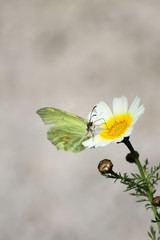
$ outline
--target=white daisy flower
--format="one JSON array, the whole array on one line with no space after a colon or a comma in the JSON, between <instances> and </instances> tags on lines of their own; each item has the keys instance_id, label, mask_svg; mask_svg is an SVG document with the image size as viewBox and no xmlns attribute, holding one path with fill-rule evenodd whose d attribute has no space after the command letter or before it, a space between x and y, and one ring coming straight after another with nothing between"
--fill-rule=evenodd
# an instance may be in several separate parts
<instances>
[{"instance_id":1,"label":"white daisy flower","mask_svg":"<svg viewBox=\"0 0 160 240\"><path fill-rule=\"evenodd\" d=\"M130 136L132 132L133 128L133 126L141 115L143 114L145 109L143 105L139 106L140 104L140 98L136 97L129 108L128 110L128 101L127 97L122 96L122 97L113 99L113 113L110 109L103 101L99 102L96 106L94 110L89 115L89 119L92 119L93 123L94 124L96 128L101 128L99 132L92 137L86 141L83 142L83 146L91 148L94 147L105 146L112 142L117 143L117 142L121 142L124 138Z\"/></svg>"}]
</instances>

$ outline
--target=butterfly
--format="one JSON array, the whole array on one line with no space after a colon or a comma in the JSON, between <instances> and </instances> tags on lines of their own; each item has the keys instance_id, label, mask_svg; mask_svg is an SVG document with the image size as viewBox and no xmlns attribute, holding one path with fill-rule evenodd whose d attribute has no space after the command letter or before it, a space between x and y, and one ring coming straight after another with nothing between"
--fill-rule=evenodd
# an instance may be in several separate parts
<instances>
[{"instance_id":1,"label":"butterfly","mask_svg":"<svg viewBox=\"0 0 160 240\"><path fill-rule=\"evenodd\" d=\"M38 110L37 109L37 114L41 117L42 121L46 124L54 124L53 126L48 129L47 136L49 141L54 145L55 145L58 150L70 151L74 153L80 152L81 151L85 149L85 148L82 143L92 137L93 137L94 131L94 127L90 117L89 123L84 119L78 116L56 108L46 107L45 107Z\"/></svg>"}]
</instances>

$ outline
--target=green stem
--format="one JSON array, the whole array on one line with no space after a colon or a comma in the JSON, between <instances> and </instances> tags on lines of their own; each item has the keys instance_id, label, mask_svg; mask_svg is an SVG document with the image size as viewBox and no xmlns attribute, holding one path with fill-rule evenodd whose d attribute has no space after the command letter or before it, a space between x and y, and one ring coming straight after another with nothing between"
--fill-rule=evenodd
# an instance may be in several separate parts
<instances>
[{"instance_id":1,"label":"green stem","mask_svg":"<svg viewBox=\"0 0 160 240\"><path fill-rule=\"evenodd\" d=\"M142 166L139 160L139 158L137 154L129 140L129 138L124 138L123 142L128 148L133 155L135 160L135 162L138 168L142 178L145 184L147 184L147 189L146 193L149 201L152 207L152 208L155 218L156 219L160 220L158 214L157 209L152 203L153 195L153 191L150 181L147 181L147 177L148 177L147 173L143 167ZM160 234L160 222L158 221L157 223L159 231Z\"/></svg>"},{"instance_id":2,"label":"green stem","mask_svg":"<svg viewBox=\"0 0 160 240\"><path fill-rule=\"evenodd\" d=\"M123 141L133 155L135 160L135 162L137 165L141 175L142 179L145 180L145 177L144 170L140 162L135 150L134 149L132 145L129 140L129 138L125 138Z\"/></svg>"},{"instance_id":3,"label":"green stem","mask_svg":"<svg viewBox=\"0 0 160 240\"><path fill-rule=\"evenodd\" d=\"M126 182L130 183L134 183L134 185L137 185L135 186L140 187L144 190L146 190L146 187L139 186L141 185L135 182L134 181L133 179L126 177L126 178L118 174L112 170L109 172L111 175L112 176L114 176L115 179L119 179L123 180L123 182L124 180L123 184L126 184L124 182ZM112 178L114 177L110 177ZM107 175L108 177L108 174Z\"/></svg>"}]
</instances>

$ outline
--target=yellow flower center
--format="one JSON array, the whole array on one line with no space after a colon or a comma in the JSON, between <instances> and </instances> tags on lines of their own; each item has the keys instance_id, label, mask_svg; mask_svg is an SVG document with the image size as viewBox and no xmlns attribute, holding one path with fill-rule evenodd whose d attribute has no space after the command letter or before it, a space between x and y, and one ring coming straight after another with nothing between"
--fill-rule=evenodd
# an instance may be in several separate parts
<instances>
[{"instance_id":1,"label":"yellow flower center","mask_svg":"<svg viewBox=\"0 0 160 240\"><path fill-rule=\"evenodd\" d=\"M131 125L132 119L132 115L130 113L127 113L123 114L117 114L112 117L109 119L107 119L105 123L103 123L101 127L104 129L99 133L99 137L103 139L107 139L110 140L115 139L122 136L126 131L129 126Z\"/></svg>"}]
</instances>

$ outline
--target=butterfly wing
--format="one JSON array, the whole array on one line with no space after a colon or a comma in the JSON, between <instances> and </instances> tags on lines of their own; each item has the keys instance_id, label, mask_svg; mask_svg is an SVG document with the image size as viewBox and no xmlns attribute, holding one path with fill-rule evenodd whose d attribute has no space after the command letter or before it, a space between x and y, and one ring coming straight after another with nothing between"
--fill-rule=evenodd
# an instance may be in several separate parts
<instances>
[{"instance_id":1,"label":"butterfly wing","mask_svg":"<svg viewBox=\"0 0 160 240\"><path fill-rule=\"evenodd\" d=\"M54 144L57 148L62 150L74 152L74 153L79 152L85 149L85 148L81 142L85 141L91 137L86 135L87 121L84 119L76 115L63 111L59 109L55 108L45 107L47 108L42 108L38 110L37 109L37 113L41 118L45 124L54 124L54 126L50 127L47 134L48 138L52 144Z\"/></svg>"}]
</instances>

